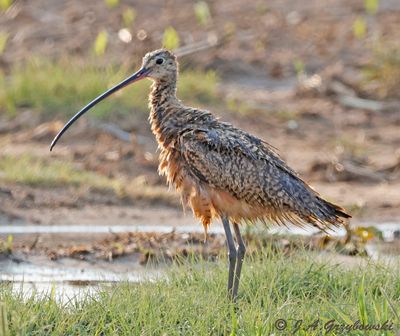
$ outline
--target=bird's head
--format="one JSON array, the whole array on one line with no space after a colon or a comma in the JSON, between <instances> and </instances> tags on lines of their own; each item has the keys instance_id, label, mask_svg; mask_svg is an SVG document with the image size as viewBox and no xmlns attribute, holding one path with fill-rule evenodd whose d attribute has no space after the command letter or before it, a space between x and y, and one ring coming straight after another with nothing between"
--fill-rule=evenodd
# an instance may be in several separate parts
<instances>
[{"instance_id":1,"label":"bird's head","mask_svg":"<svg viewBox=\"0 0 400 336\"><path fill-rule=\"evenodd\" d=\"M135 73L120 83L103 93L88 104L77 113L70 119L56 136L51 143L50 150L54 147L57 142L64 133L74 122L98 103L117 91L128 85L145 78L149 78L155 81L169 80L174 81L176 80L177 71L178 67L175 55L165 49L162 49L147 53L143 59L142 67Z\"/></svg>"},{"instance_id":2,"label":"bird's head","mask_svg":"<svg viewBox=\"0 0 400 336\"><path fill-rule=\"evenodd\" d=\"M178 68L176 58L174 54L169 51L165 49L162 49L147 53L143 59L142 69L147 69L148 73L146 76L156 81L161 80L175 79L177 72Z\"/></svg>"}]
</instances>

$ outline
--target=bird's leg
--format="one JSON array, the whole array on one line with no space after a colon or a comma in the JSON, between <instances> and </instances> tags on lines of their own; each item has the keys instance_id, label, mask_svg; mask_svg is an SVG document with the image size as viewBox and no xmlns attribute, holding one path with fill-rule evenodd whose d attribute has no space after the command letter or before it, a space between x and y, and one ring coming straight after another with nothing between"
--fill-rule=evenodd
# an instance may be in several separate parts
<instances>
[{"instance_id":1,"label":"bird's leg","mask_svg":"<svg viewBox=\"0 0 400 336\"><path fill-rule=\"evenodd\" d=\"M228 218L224 217L223 216L222 221L224 227L227 243L228 250L229 266L228 288L228 294L229 298L233 299L233 293L232 291L234 276L236 262L237 254L236 250L235 245L231 231L229 222Z\"/></svg>"},{"instance_id":2,"label":"bird's leg","mask_svg":"<svg viewBox=\"0 0 400 336\"><path fill-rule=\"evenodd\" d=\"M236 238L238 244L237 255L237 259L235 272L235 276L233 288L233 299L236 300L239 285L242 266L246 250L246 248L241 235L239 226L237 223L233 223L233 226Z\"/></svg>"}]
</instances>

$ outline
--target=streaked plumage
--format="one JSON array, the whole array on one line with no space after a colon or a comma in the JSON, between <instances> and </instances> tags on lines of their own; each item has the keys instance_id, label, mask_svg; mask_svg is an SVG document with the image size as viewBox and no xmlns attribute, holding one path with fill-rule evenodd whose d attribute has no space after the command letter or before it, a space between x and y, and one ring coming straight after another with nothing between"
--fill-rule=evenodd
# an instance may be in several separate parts
<instances>
[{"instance_id":1,"label":"streaked plumage","mask_svg":"<svg viewBox=\"0 0 400 336\"><path fill-rule=\"evenodd\" d=\"M98 103L120 89L134 82L147 77L153 80L152 90L149 98L151 128L157 140L160 150L160 159L159 172L166 177L169 184L175 187L181 195L183 205L191 207L195 216L200 219L206 231L212 220L218 218L222 220L227 240L229 263L228 293L231 298L236 299L245 249L238 224L244 221L270 221L284 225L288 222L301 226L308 224L316 226L323 230L332 226L338 226L350 217L342 208L324 200L301 179L276 153L271 146L262 140L228 123L220 121L207 111L185 106L176 96L176 85L178 74L178 67L175 56L169 51L162 49L147 54L143 60L142 68L130 77L93 100L75 115L56 136L51 145L51 150L65 131L81 116ZM229 225L233 226L237 245L237 249Z\"/></svg>"},{"instance_id":2,"label":"streaked plumage","mask_svg":"<svg viewBox=\"0 0 400 336\"><path fill-rule=\"evenodd\" d=\"M180 192L183 204L192 208L195 216L199 218L206 229L213 219L225 216L234 222L265 220L281 223L288 221L298 225L309 223L323 229L341 224L343 218L349 217L341 208L324 200L303 181L274 151L266 142L228 123L221 122L208 111L187 107L176 98L176 88L177 70L176 66L169 70L174 74L154 81L150 98L150 122L161 151L159 172L167 177L167 181ZM150 59L160 56L175 62L175 58L168 50L154 51L146 57Z\"/></svg>"}]
</instances>

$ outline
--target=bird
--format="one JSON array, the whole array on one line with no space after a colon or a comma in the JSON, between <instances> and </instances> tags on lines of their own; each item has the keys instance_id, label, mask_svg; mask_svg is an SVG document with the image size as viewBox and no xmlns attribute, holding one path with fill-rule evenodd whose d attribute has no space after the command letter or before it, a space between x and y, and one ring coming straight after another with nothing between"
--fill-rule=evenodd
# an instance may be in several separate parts
<instances>
[{"instance_id":1,"label":"bird","mask_svg":"<svg viewBox=\"0 0 400 336\"><path fill-rule=\"evenodd\" d=\"M174 53L166 49L159 49L148 53L144 56L141 68L135 73L97 97L78 112L70 119L54 138L50 146L51 151L65 131L80 117L98 103L125 86L146 78L152 80L151 91L149 98L149 121L159 147L159 173L165 176L168 184L174 187L181 197L182 204L192 209L193 215L201 221L206 234L210 224L215 220L221 220L225 232L228 254L228 281L227 292L230 299L236 301L246 248L240 230L240 224L262 222L286 226L289 222L300 227L312 225L324 231L344 225L350 216L343 208L324 199L313 189L291 168L287 165L274 148L265 141L227 122L222 121L207 110L186 106L177 96L178 62Z\"/></svg>"}]
</instances>

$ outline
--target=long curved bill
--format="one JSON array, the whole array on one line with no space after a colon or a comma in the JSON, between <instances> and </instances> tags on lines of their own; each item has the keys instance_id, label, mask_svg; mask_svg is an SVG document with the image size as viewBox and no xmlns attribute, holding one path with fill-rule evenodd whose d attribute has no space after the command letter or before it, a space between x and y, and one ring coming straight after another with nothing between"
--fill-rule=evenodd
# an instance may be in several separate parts
<instances>
[{"instance_id":1,"label":"long curved bill","mask_svg":"<svg viewBox=\"0 0 400 336\"><path fill-rule=\"evenodd\" d=\"M149 73L149 69L141 68L141 69L120 83L113 87L108 90L96 98L88 104L73 116L64 126L55 137L52 142L50 146L50 152L61 137L72 124L84 114L97 104L112 94L116 92L126 86L130 84L146 77Z\"/></svg>"}]
</instances>

